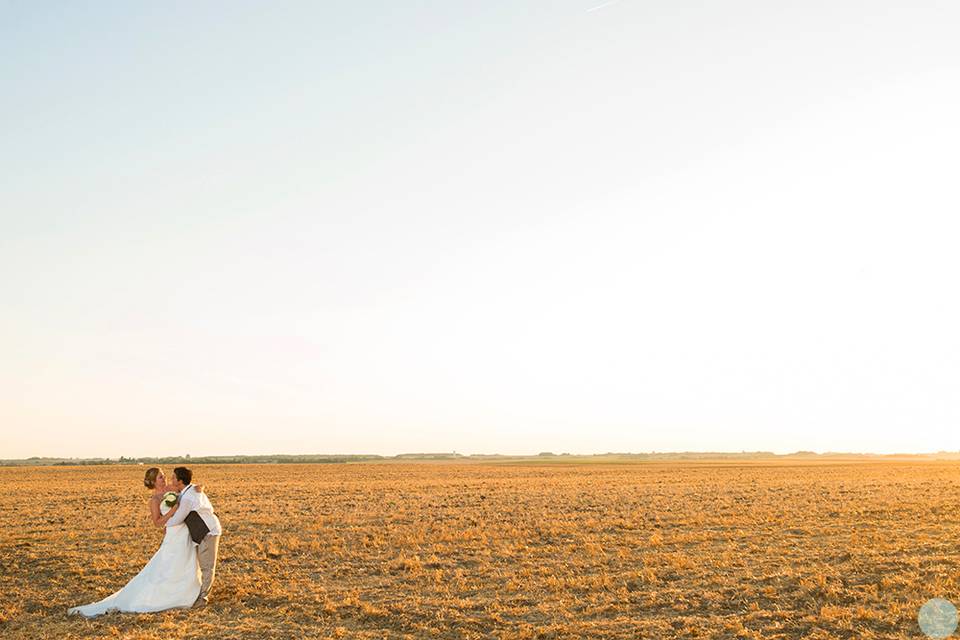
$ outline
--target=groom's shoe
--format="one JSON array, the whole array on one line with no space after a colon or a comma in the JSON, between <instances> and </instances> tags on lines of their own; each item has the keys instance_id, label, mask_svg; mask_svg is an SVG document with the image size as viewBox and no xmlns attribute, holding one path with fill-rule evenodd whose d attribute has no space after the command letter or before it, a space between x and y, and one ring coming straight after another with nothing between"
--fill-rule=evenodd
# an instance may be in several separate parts
<instances>
[{"instance_id":1,"label":"groom's shoe","mask_svg":"<svg viewBox=\"0 0 960 640\"><path fill-rule=\"evenodd\" d=\"M193 604L191 608L197 609L201 608L206 607L208 603L208 599L205 597L198 597L196 601Z\"/></svg>"}]
</instances>

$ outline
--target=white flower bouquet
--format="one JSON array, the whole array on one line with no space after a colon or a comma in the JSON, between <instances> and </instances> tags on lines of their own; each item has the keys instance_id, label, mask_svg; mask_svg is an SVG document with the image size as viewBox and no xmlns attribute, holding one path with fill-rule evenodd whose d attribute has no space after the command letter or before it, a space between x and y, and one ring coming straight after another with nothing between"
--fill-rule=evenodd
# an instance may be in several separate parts
<instances>
[{"instance_id":1,"label":"white flower bouquet","mask_svg":"<svg viewBox=\"0 0 960 640\"><path fill-rule=\"evenodd\" d=\"M162 503L167 505L168 507L172 507L178 502L179 496L176 492L169 491L165 493L162 499Z\"/></svg>"}]
</instances>

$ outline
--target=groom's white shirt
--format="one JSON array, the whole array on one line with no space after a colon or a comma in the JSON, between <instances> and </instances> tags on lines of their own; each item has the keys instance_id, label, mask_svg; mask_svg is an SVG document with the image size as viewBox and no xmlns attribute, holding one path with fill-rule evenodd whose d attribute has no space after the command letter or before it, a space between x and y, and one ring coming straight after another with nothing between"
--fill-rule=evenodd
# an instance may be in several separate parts
<instances>
[{"instance_id":1,"label":"groom's white shirt","mask_svg":"<svg viewBox=\"0 0 960 640\"><path fill-rule=\"evenodd\" d=\"M191 511L196 511L209 529L208 535L221 535L221 526L210 501L205 493L198 492L192 483L180 492L180 506L177 511L166 523L167 527L182 524L184 520Z\"/></svg>"}]
</instances>

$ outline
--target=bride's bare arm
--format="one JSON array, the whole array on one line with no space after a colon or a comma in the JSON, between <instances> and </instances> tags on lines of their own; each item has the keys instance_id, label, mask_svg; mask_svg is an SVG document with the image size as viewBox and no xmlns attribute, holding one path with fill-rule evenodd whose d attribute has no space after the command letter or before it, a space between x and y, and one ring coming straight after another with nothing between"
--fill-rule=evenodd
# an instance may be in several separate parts
<instances>
[{"instance_id":1,"label":"bride's bare arm","mask_svg":"<svg viewBox=\"0 0 960 640\"><path fill-rule=\"evenodd\" d=\"M150 511L153 524L158 527L164 527L169 519L175 514L180 504L178 501L165 515L161 515L160 510L160 500L156 499L150 499Z\"/></svg>"},{"instance_id":2,"label":"bride's bare arm","mask_svg":"<svg viewBox=\"0 0 960 640\"><path fill-rule=\"evenodd\" d=\"M159 523L159 519L162 517L160 513L159 505L159 501L155 498L151 497L149 501L149 508L150 512L151 520L155 526L161 526Z\"/></svg>"}]
</instances>

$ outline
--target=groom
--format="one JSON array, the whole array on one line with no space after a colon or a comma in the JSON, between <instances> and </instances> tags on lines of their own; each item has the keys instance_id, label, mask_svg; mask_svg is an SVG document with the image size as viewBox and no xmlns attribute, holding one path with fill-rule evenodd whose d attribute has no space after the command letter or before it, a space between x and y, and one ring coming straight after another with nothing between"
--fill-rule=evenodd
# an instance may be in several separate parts
<instances>
[{"instance_id":1,"label":"groom","mask_svg":"<svg viewBox=\"0 0 960 640\"><path fill-rule=\"evenodd\" d=\"M186 522L194 542L198 544L197 553L198 564L201 571L201 589L193 607L200 608L208 605L208 598L214 579L221 528L220 523L207 496L192 484L192 471L185 467L175 467L174 472L174 484L179 492L180 506L177 511L166 523L167 528Z\"/></svg>"}]
</instances>

